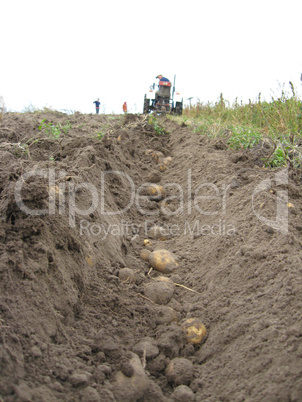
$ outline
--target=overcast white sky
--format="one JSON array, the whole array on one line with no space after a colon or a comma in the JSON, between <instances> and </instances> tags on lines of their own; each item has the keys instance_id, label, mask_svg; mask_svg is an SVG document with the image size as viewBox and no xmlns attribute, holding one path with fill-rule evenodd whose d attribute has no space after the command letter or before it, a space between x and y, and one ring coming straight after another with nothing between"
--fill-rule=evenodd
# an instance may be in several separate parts
<instances>
[{"instance_id":1,"label":"overcast white sky","mask_svg":"<svg viewBox=\"0 0 302 402\"><path fill-rule=\"evenodd\" d=\"M142 112L144 94L157 75L162 74L172 80L176 73L176 87L183 95L185 102L188 97L198 98L203 102L215 102L222 91L225 98L232 101L237 97L245 102L250 98L254 101L260 91L268 101L273 90L278 96L281 90L277 86L292 80L300 94L302 90L300 78L302 72L301 29L302 0L188 0L181 2L166 0L122 0L51 0L6 0L1 3L0 93L9 110L20 111L31 104L39 109L45 106L57 109L77 110L84 113L94 112L93 102L98 96L106 113L122 113L122 102L126 101L131 112Z\"/></svg>"}]
</instances>

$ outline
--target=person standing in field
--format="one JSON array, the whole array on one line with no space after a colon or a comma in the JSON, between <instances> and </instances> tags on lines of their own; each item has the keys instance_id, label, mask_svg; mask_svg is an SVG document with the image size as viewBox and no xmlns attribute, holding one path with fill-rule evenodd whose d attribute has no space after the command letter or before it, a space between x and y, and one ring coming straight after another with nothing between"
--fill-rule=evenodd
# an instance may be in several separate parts
<instances>
[{"instance_id":1,"label":"person standing in field","mask_svg":"<svg viewBox=\"0 0 302 402\"><path fill-rule=\"evenodd\" d=\"M97 100L93 102L95 104L96 108L96 114L99 114L100 103L99 98Z\"/></svg>"},{"instance_id":2,"label":"person standing in field","mask_svg":"<svg viewBox=\"0 0 302 402\"><path fill-rule=\"evenodd\" d=\"M127 113L127 103L125 102L124 101L123 105L122 109L123 107L123 112L126 113Z\"/></svg>"}]
</instances>

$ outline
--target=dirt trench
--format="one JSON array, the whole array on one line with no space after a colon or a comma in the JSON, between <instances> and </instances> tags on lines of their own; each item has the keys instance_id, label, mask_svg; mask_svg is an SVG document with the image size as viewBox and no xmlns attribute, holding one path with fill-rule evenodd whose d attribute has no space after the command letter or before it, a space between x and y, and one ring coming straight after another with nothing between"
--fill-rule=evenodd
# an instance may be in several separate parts
<instances>
[{"instance_id":1,"label":"dirt trench","mask_svg":"<svg viewBox=\"0 0 302 402\"><path fill-rule=\"evenodd\" d=\"M0 341L0 397L5 401L261 401L298 401L302 399L301 248L301 178L298 172L283 168L272 170L262 168L262 159L269 151L262 147L249 150L231 151L222 140L211 140L165 118L159 119L166 132L161 132L143 116L100 116L76 114L69 117L70 129L55 138L38 129L42 120L64 126L67 116L59 113L6 114L0 125L1 178ZM158 273L140 254L160 249L169 250L178 262L177 268L168 274ZM182 327L184 321L191 318L201 321L206 326L207 336L201 343L188 342ZM158 301L152 287L159 276L169 277L173 285L169 296L162 290ZM147 189L152 184L163 188L164 192L146 196ZM159 236L154 227L161 227Z\"/></svg>"}]
</instances>

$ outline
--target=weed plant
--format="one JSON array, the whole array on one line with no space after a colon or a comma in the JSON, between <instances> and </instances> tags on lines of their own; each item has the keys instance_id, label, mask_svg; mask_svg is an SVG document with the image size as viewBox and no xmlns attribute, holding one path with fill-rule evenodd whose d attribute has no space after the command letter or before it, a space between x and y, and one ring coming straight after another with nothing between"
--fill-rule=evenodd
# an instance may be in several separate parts
<instances>
[{"instance_id":1,"label":"weed plant","mask_svg":"<svg viewBox=\"0 0 302 402\"><path fill-rule=\"evenodd\" d=\"M100 130L96 132L97 134L97 138L100 140L102 140L106 134L104 131Z\"/></svg>"},{"instance_id":2,"label":"weed plant","mask_svg":"<svg viewBox=\"0 0 302 402\"><path fill-rule=\"evenodd\" d=\"M56 124L56 125L50 122L48 123L47 124L46 119L43 119L40 124L39 126L39 130L41 131L45 131L45 132L48 136L58 140L63 131L66 135L71 128L71 124L68 120L64 125L59 124L61 123Z\"/></svg>"},{"instance_id":3,"label":"weed plant","mask_svg":"<svg viewBox=\"0 0 302 402\"><path fill-rule=\"evenodd\" d=\"M172 118L191 126L198 133L214 138L223 138L228 146L233 149L250 148L257 144L266 142L270 144L272 151L268 159L264 161L265 166L278 167L290 164L295 167L302 168L302 101L295 95L295 90L292 83L290 83L291 95L282 90L281 96L277 98L272 97L270 102L262 101L260 93L256 102L249 101L248 104L239 104L237 98L232 105L221 94L218 100L215 104L203 104L199 102L194 106L190 108L185 108L181 117L174 117Z\"/></svg>"},{"instance_id":4,"label":"weed plant","mask_svg":"<svg viewBox=\"0 0 302 402\"><path fill-rule=\"evenodd\" d=\"M154 127L155 132L159 135L166 134L165 130L161 127L156 117L157 116L153 114L149 116L148 123L149 124Z\"/></svg>"}]
</instances>

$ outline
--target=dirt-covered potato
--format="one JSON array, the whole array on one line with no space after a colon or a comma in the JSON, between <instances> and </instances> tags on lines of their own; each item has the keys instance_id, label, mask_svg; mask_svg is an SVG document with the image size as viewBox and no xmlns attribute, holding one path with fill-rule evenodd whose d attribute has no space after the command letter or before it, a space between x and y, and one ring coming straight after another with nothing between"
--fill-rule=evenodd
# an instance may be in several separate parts
<instances>
[{"instance_id":1,"label":"dirt-covered potato","mask_svg":"<svg viewBox=\"0 0 302 402\"><path fill-rule=\"evenodd\" d=\"M195 400L195 396L193 392L188 386L184 385L180 385L176 387L171 395L173 401L176 402L184 402L182 401L190 402L194 402Z\"/></svg>"},{"instance_id":2,"label":"dirt-covered potato","mask_svg":"<svg viewBox=\"0 0 302 402\"><path fill-rule=\"evenodd\" d=\"M168 306L162 305L163 306L158 306L156 310L156 322L158 325L167 324L168 324L175 321L176 323L178 320L179 316L177 312L172 308Z\"/></svg>"},{"instance_id":3,"label":"dirt-covered potato","mask_svg":"<svg viewBox=\"0 0 302 402\"><path fill-rule=\"evenodd\" d=\"M154 151L156 152L153 152L151 156L152 156L152 157L156 164L157 163L158 163L164 160L164 155L163 153L159 151Z\"/></svg>"},{"instance_id":4,"label":"dirt-covered potato","mask_svg":"<svg viewBox=\"0 0 302 402\"><path fill-rule=\"evenodd\" d=\"M134 401L138 400L143 397L148 388L150 381L142 366L140 359L137 355L133 353L128 363L129 368L126 373L121 371L117 372L115 381L113 385L112 391L117 402L128 401Z\"/></svg>"},{"instance_id":5,"label":"dirt-covered potato","mask_svg":"<svg viewBox=\"0 0 302 402\"><path fill-rule=\"evenodd\" d=\"M158 169L161 173L162 172L166 171L167 167L168 166L163 163L159 163L158 165Z\"/></svg>"},{"instance_id":6,"label":"dirt-covered potato","mask_svg":"<svg viewBox=\"0 0 302 402\"><path fill-rule=\"evenodd\" d=\"M205 340L207 336L207 332L205 327L204 325L199 319L195 318L189 318L182 324L182 328L185 334L186 339L188 343L195 344L195 345L200 344Z\"/></svg>"},{"instance_id":7,"label":"dirt-covered potato","mask_svg":"<svg viewBox=\"0 0 302 402\"><path fill-rule=\"evenodd\" d=\"M161 276L157 278L146 284L145 284L144 288L144 292L146 296L147 297L155 303L158 304L164 305L168 303L171 299L173 295L175 288L175 286L173 282L168 278Z\"/></svg>"},{"instance_id":8,"label":"dirt-covered potato","mask_svg":"<svg viewBox=\"0 0 302 402\"><path fill-rule=\"evenodd\" d=\"M162 200L165 196L165 192L164 187L156 184L153 184L146 187L144 193L148 196L150 200L154 201L158 201Z\"/></svg>"},{"instance_id":9,"label":"dirt-covered potato","mask_svg":"<svg viewBox=\"0 0 302 402\"><path fill-rule=\"evenodd\" d=\"M169 382L175 385L189 385L191 381L193 378L193 363L189 360L185 358L175 358L170 361L170 362L166 369L166 377L168 381Z\"/></svg>"},{"instance_id":10,"label":"dirt-covered potato","mask_svg":"<svg viewBox=\"0 0 302 402\"><path fill-rule=\"evenodd\" d=\"M150 228L148 233L150 237L151 238L157 240L166 240L168 236L167 235L166 231L163 227L159 226L154 226Z\"/></svg>"},{"instance_id":11,"label":"dirt-covered potato","mask_svg":"<svg viewBox=\"0 0 302 402\"><path fill-rule=\"evenodd\" d=\"M135 271L133 269L127 268L122 268L121 270L120 268L119 275L118 273L119 278L122 282L135 283L136 279Z\"/></svg>"},{"instance_id":12,"label":"dirt-covered potato","mask_svg":"<svg viewBox=\"0 0 302 402\"><path fill-rule=\"evenodd\" d=\"M146 249L143 249L140 254L140 258L141 258L146 261L148 262L149 260L149 256L150 258L151 251Z\"/></svg>"},{"instance_id":13,"label":"dirt-covered potato","mask_svg":"<svg viewBox=\"0 0 302 402\"><path fill-rule=\"evenodd\" d=\"M172 253L167 250L162 249L160 250L156 250L152 252L151 253L149 257L149 262L152 268L153 268L158 271L163 273L166 274L172 273L174 270L178 268L178 263L177 263L175 258Z\"/></svg>"},{"instance_id":14,"label":"dirt-covered potato","mask_svg":"<svg viewBox=\"0 0 302 402\"><path fill-rule=\"evenodd\" d=\"M146 359L152 359L156 357L160 352L155 342L152 338L148 337L146 337L139 341L133 348L133 352L137 354L138 356L143 357L145 354Z\"/></svg>"},{"instance_id":15,"label":"dirt-covered potato","mask_svg":"<svg viewBox=\"0 0 302 402\"><path fill-rule=\"evenodd\" d=\"M159 183L161 181L161 177L160 173L159 173L156 171L151 171L146 178L146 182L151 183Z\"/></svg>"}]
</instances>

